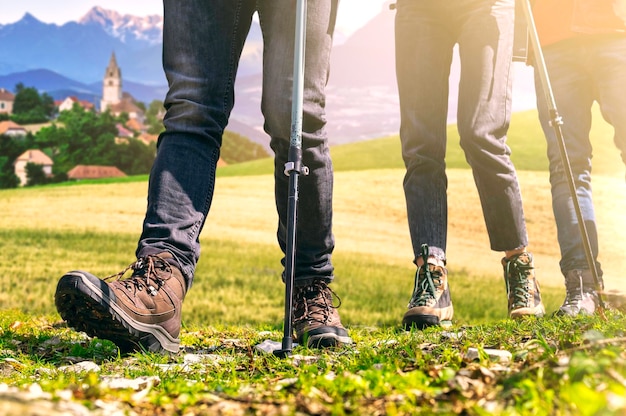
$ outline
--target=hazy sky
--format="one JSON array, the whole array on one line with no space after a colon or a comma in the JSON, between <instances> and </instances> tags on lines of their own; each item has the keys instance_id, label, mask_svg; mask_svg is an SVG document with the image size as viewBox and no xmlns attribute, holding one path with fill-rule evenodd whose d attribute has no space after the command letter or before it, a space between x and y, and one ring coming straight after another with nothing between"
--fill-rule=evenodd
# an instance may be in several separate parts
<instances>
[{"instance_id":1,"label":"hazy sky","mask_svg":"<svg viewBox=\"0 0 626 416\"><path fill-rule=\"evenodd\" d=\"M114 10L120 13L141 16L156 14L162 14L162 2L158 0L64 0L60 1L44 0L0 0L0 24L12 23L20 19L27 11L43 22L61 24L70 21L77 20L87 13L92 7L99 5L106 9ZM380 12L385 4L391 0L340 0L337 25L340 32L345 35L349 34Z\"/></svg>"}]
</instances>

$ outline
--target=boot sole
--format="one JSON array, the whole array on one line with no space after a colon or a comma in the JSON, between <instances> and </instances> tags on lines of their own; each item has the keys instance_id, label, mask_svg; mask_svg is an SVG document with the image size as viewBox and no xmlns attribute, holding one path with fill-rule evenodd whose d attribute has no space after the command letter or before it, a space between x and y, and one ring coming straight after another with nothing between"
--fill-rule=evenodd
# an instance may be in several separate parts
<instances>
[{"instance_id":1,"label":"boot sole","mask_svg":"<svg viewBox=\"0 0 626 416\"><path fill-rule=\"evenodd\" d=\"M346 345L350 345L353 343L352 339L348 336L342 336L335 334L329 333L331 334L325 334L315 335L309 336L306 340L306 345L310 348L329 348L341 346Z\"/></svg>"},{"instance_id":2,"label":"boot sole","mask_svg":"<svg viewBox=\"0 0 626 416\"><path fill-rule=\"evenodd\" d=\"M434 326L440 326L440 320L438 316L432 315L417 315L413 314L413 315L404 318L402 323L406 331L410 331L413 327L414 328L421 330Z\"/></svg>"},{"instance_id":3,"label":"boot sole","mask_svg":"<svg viewBox=\"0 0 626 416\"><path fill-rule=\"evenodd\" d=\"M345 329L333 327L319 327L303 334L299 337L297 337L298 341L301 345L305 345L310 348L327 348L353 344L353 340L348 335Z\"/></svg>"},{"instance_id":4,"label":"boot sole","mask_svg":"<svg viewBox=\"0 0 626 416\"><path fill-rule=\"evenodd\" d=\"M55 294L55 304L58 312L68 325L91 336L109 340L115 343L123 354L144 349L152 352L163 353L174 353L178 352L180 341L172 337L158 325L146 324L135 320L116 304L114 300L99 287L104 283L98 278L86 272L74 271L63 276L59 281Z\"/></svg>"}]
</instances>

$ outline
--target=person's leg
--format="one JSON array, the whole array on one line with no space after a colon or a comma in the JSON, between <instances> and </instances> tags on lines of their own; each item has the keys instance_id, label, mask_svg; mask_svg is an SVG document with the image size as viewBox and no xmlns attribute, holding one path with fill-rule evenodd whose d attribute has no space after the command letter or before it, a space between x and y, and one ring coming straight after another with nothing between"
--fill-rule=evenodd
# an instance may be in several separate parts
<instances>
[{"instance_id":1,"label":"person's leg","mask_svg":"<svg viewBox=\"0 0 626 416\"><path fill-rule=\"evenodd\" d=\"M456 5L449 5L445 2L416 2L411 0L397 1L397 11L395 27L396 69L399 94L401 119L400 136L406 172L403 183L407 208L407 217L413 249L413 260L418 267L415 277L413 293L403 320L404 327L409 329L413 326L420 328L439 324L452 319L453 309L448 286L445 254L447 238L447 180L445 169L446 135L448 100L448 81L454 45L456 41Z\"/></svg>"},{"instance_id":2,"label":"person's leg","mask_svg":"<svg viewBox=\"0 0 626 416\"><path fill-rule=\"evenodd\" d=\"M334 270L331 260L334 244L332 229L333 170L325 128L326 121L325 106L325 89L329 74L330 55L338 2L334 0L320 0L308 3L306 33L302 134L302 161L309 171L308 175L301 175L299 179L295 257L295 284L294 321L298 340L312 346L321 346L352 343L332 302L333 293L327 285L334 279ZM289 0L267 0L258 2L259 18L264 37L264 53L262 109L265 120L265 129L271 138L271 146L275 153L275 196L279 220L277 238L281 249L285 254L288 211L289 178L284 172L290 144L293 81L296 2Z\"/></svg>"},{"instance_id":3,"label":"person's leg","mask_svg":"<svg viewBox=\"0 0 626 416\"><path fill-rule=\"evenodd\" d=\"M163 64L169 87L165 102L166 114L164 120L165 131L159 138L157 156L150 175L147 210L137 250L138 257L165 251L172 253L179 263L189 285L191 285L196 264L200 254L199 237L212 201L216 169L223 133L233 107L235 77L242 48L249 30L255 5L254 0L216 1L209 3L198 1L181 2L166 0L164 6Z\"/></svg>"},{"instance_id":4,"label":"person's leg","mask_svg":"<svg viewBox=\"0 0 626 416\"><path fill-rule=\"evenodd\" d=\"M582 59L584 47L577 41L566 41L544 48L544 57L557 110L563 121L560 128L565 145L579 205L585 224L594 259L597 259L598 243L591 185L591 167L592 149L589 137L592 120L591 107L594 100L594 86ZM565 299L556 314L574 316L580 313L593 313L597 304L597 295L583 291L585 281L593 282L593 277L589 269L572 195L567 179L553 120L545 100L545 92L536 72L535 79L538 95L538 108L539 116L546 140L549 163L553 211L557 228L557 237L561 254L560 267L563 274L566 293ZM600 263L596 262L596 270L601 273Z\"/></svg>"},{"instance_id":5,"label":"person's leg","mask_svg":"<svg viewBox=\"0 0 626 416\"><path fill-rule=\"evenodd\" d=\"M147 208L143 229L136 253L138 260L121 273L110 277L115 279L109 283L86 272L74 271L63 276L56 287L55 303L60 314L69 325L93 335L114 341L123 351L144 348L154 352L162 351L177 352L179 345L182 301L192 282L199 251L198 239L212 200L216 166L223 132L233 105L233 85L238 61L251 21L255 6L255 0L221 0L208 3L198 0L180 1L164 0L163 66L170 86L165 102L167 113L164 121L166 129L159 139L157 155L150 177ZM127 270L133 273L127 278L119 280Z\"/></svg>"},{"instance_id":6,"label":"person's leg","mask_svg":"<svg viewBox=\"0 0 626 416\"><path fill-rule=\"evenodd\" d=\"M624 157L626 149L626 121L624 116L626 99L621 91L626 83L626 37L589 36L585 38L563 42L546 48L544 54L558 111L563 120L561 128L577 192L577 196L589 238L596 268L602 287L602 268L597 260L598 250L598 239L591 185L591 170L592 148L589 136L592 123L591 108L594 100L598 100L604 118L615 127L615 142ZM571 315L594 312L599 303L596 291L596 283L589 269L571 193L569 189L554 130L545 103L538 102L539 114L547 141L550 164L553 206L561 255L560 265L565 279L566 297L563 304L557 313Z\"/></svg>"},{"instance_id":7,"label":"person's leg","mask_svg":"<svg viewBox=\"0 0 626 416\"><path fill-rule=\"evenodd\" d=\"M596 88L596 99L600 106L604 119L614 127L614 142L621 154L622 159L626 165L626 94L622 93L626 85L626 36L622 34L614 36L602 37L601 40L589 39L589 50L592 55L587 62L594 66L590 69Z\"/></svg>"},{"instance_id":8,"label":"person's leg","mask_svg":"<svg viewBox=\"0 0 626 416\"><path fill-rule=\"evenodd\" d=\"M544 57L557 110L562 119L560 129L565 143L570 166L573 176L578 199L595 257L597 253L597 235L595 227L595 218L591 190L591 158L592 150L589 138L591 123L591 108L594 98L594 88L581 60L581 48L577 42L567 41L544 48ZM588 268L572 197L560 151L556 133L546 101L543 87L536 73L535 80L537 92L537 104L539 117L547 143L547 153L549 161L552 202L561 253L560 267L564 274L571 270Z\"/></svg>"},{"instance_id":9,"label":"person's leg","mask_svg":"<svg viewBox=\"0 0 626 416\"><path fill-rule=\"evenodd\" d=\"M461 76L459 90L458 123L461 146L474 175L492 250L506 253L503 262L509 302L509 313L512 318L522 315L542 315L544 311L534 273L531 254L525 251L528 244L522 201L516 171L510 157L510 149L506 143L506 136L509 126L511 111L512 71L512 55L514 32L514 0L466 0L462 9L464 16L462 31L459 41L459 49L461 64Z\"/></svg>"},{"instance_id":10,"label":"person's leg","mask_svg":"<svg viewBox=\"0 0 626 416\"><path fill-rule=\"evenodd\" d=\"M453 21L447 26L445 21L454 19L455 11L435 2L418 2L408 0L397 2L397 13L395 23L396 72L399 95L401 120L400 135L402 155L406 168L404 187L407 209L407 214L415 261L420 258L421 244L429 244L431 254L444 262L447 238L447 179L445 171L445 163L449 76L454 44L456 40L452 29Z\"/></svg>"}]
</instances>

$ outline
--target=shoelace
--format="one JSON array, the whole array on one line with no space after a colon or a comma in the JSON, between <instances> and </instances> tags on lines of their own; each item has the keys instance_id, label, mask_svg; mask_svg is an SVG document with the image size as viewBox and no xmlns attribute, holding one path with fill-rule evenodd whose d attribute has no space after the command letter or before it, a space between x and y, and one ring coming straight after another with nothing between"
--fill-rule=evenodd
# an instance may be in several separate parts
<instances>
[{"instance_id":1,"label":"shoelace","mask_svg":"<svg viewBox=\"0 0 626 416\"><path fill-rule=\"evenodd\" d=\"M528 306L530 295L529 285L530 281L528 278L529 272L533 268L529 262L528 264L521 262L517 258L506 262L505 278L507 293L509 296L513 296L512 308L515 309Z\"/></svg>"},{"instance_id":2,"label":"shoelace","mask_svg":"<svg viewBox=\"0 0 626 416\"><path fill-rule=\"evenodd\" d=\"M440 270L430 270L430 267L428 263L429 251L429 246L426 244L422 244L420 256L422 256L423 264L416 273L415 277L413 294L408 306L410 308L418 306L428 306L431 300L436 300L436 290L441 287L443 274ZM422 277L420 280L420 274Z\"/></svg>"},{"instance_id":3,"label":"shoelace","mask_svg":"<svg viewBox=\"0 0 626 416\"><path fill-rule=\"evenodd\" d=\"M579 278L576 280L570 278L565 280L566 292L566 297L563 306L575 306L582 300L583 296L583 279L581 274L579 274L575 277Z\"/></svg>"},{"instance_id":4,"label":"shoelace","mask_svg":"<svg viewBox=\"0 0 626 416\"><path fill-rule=\"evenodd\" d=\"M323 324L327 323L330 318L330 310L339 308L341 305L341 299L325 282L317 281L310 286L304 287L296 292L294 310L303 309L303 313L294 320L294 324L306 320L314 320ZM338 301L338 305L333 305L332 301L334 296ZM310 298L306 296L309 293L316 293L316 296ZM315 315L321 315L321 318L316 317ZM312 313L308 314L310 310Z\"/></svg>"},{"instance_id":5,"label":"shoelace","mask_svg":"<svg viewBox=\"0 0 626 416\"><path fill-rule=\"evenodd\" d=\"M427 262L426 265L421 267L416 274L414 285L414 292L409 304L409 308L419 306L427 306L431 300L435 300L437 288L441 287L443 274L437 270L430 270Z\"/></svg>"},{"instance_id":6,"label":"shoelace","mask_svg":"<svg viewBox=\"0 0 626 416\"><path fill-rule=\"evenodd\" d=\"M160 257L155 255L151 255L139 259L120 272L106 277L102 280L108 280L115 279L121 282L128 289L134 288L141 290L145 287L149 294L153 296L157 295L158 291L164 284L165 279L158 277L156 270L159 269L164 270L171 275L172 271L169 263ZM123 277L129 269L133 271L132 275L125 279Z\"/></svg>"}]
</instances>

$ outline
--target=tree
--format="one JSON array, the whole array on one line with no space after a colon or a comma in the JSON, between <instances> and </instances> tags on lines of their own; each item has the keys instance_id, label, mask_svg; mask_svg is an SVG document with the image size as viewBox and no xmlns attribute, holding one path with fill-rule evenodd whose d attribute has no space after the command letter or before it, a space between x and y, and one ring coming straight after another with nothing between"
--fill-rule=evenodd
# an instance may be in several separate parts
<instances>
[{"instance_id":1,"label":"tree","mask_svg":"<svg viewBox=\"0 0 626 416\"><path fill-rule=\"evenodd\" d=\"M28 162L25 167L27 181L26 185L29 186L40 185L45 184L49 182L42 165Z\"/></svg>"},{"instance_id":2,"label":"tree","mask_svg":"<svg viewBox=\"0 0 626 416\"><path fill-rule=\"evenodd\" d=\"M141 140L130 138L127 143L118 145L120 149L118 153L118 168L128 175L144 174L149 172L154 162L156 151L156 144L146 145Z\"/></svg>"},{"instance_id":3,"label":"tree","mask_svg":"<svg viewBox=\"0 0 626 416\"><path fill-rule=\"evenodd\" d=\"M86 110L79 106L74 106L71 110L62 112L57 119L63 126L54 125L41 129L35 138L39 148L44 149L52 156L55 163L53 168L55 173L65 173L78 164L103 165L116 165L115 161L117 151L115 141L117 120L108 112L98 114Z\"/></svg>"},{"instance_id":4,"label":"tree","mask_svg":"<svg viewBox=\"0 0 626 416\"><path fill-rule=\"evenodd\" d=\"M13 188L18 187L20 183L19 179L14 172L14 163L18 156L25 152L32 145L34 138L30 133L24 138L17 138L6 135L0 135L0 189Z\"/></svg>"},{"instance_id":5,"label":"tree","mask_svg":"<svg viewBox=\"0 0 626 416\"><path fill-rule=\"evenodd\" d=\"M16 84L16 92L13 107L13 112L11 119L20 124L29 124L46 122L51 118L55 110L54 99L44 92L41 96L38 91L32 87L26 87L21 83Z\"/></svg>"},{"instance_id":6,"label":"tree","mask_svg":"<svg viewBox=\"0 0 626 416\"><path fill-rule=\"evenodd\" d=\"M15 174L13 169L13 165L7 156L0 156L0 189L18 188L20 182L19 178Z\"/></svg>"},{"instance_id":7,"label":"tree","mask_svg":"<svg viewBox=\"0 0 626 416\"><path fill-rule=\"evenodd\" d=\"M265 149L260 144L252 142L247 138L236 133L227 130L224 132L224 136L222 142L221 156L224 161L230 164L268 157L269 155Z\"/></svg>"},{"instance_id":8,"label":"tree","mask_svg":"<svg viewBox=\"0 0 626 416\"><path fill-rule=\"evenodd\" d=\"M36 136L37 147L52 155L54 162L53 170L56 177L66 173L78 164L115 166L129 175L148 173L154 160L155 152L154 146L148 146L136 139L130 139L125 143L117 144L115 140L117 133L116 124L122 122L124 118L114 117L109 111L99 114L86 110L76 105L70 110L64 111L58 116L59 125L55 124L41 129Z\"/></svg>"},{"instance_id":9,"label":"tree","mask_svg":"<svg viewBox=\"0 0 626 416\"><path fill-rule=\"evenodd\" d=\"M148 129L148 133L153 134L160 134L164 130L163 121L163 117L164 111L163 102L159 100L153 100L149 105L149 106L145 113L146 117L146 123L149 127Z\"/></svg>"}]
</instances>

